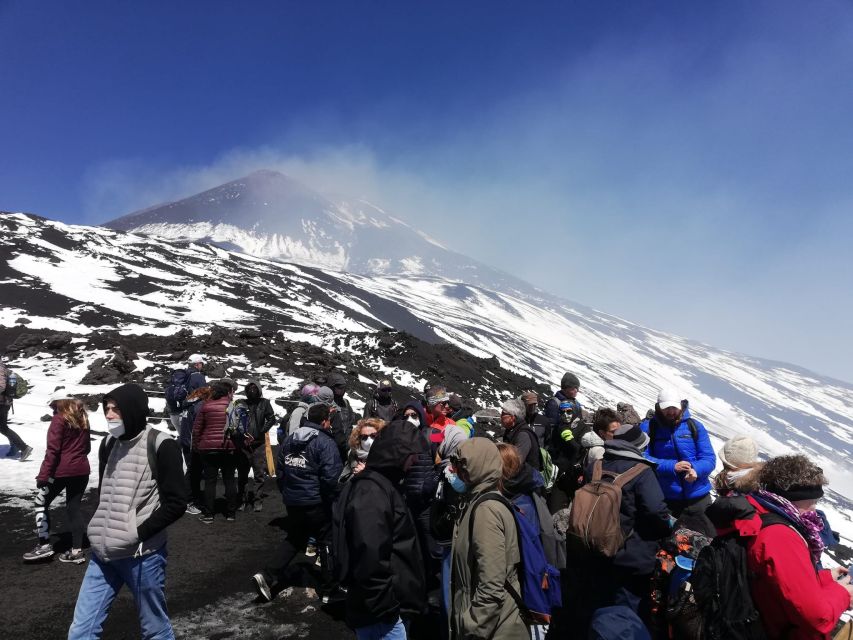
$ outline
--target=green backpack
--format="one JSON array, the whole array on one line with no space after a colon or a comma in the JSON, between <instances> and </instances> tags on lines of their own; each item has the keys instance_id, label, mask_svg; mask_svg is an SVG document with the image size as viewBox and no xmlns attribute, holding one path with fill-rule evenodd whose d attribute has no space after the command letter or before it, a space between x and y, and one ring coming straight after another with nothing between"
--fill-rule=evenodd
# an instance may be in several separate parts
<instances>
[{"instance_id":1,"label":"green backpack","mask_svg":"<svg viewBox=\"0 0 853 640\"><path fill-rule=\"evenodd\" d=\"M27 380L18 374L16 374L17 378L17 382L15 386L15 399L21 398L28 393L29 386Z\"/></svg>"}]
</instances>

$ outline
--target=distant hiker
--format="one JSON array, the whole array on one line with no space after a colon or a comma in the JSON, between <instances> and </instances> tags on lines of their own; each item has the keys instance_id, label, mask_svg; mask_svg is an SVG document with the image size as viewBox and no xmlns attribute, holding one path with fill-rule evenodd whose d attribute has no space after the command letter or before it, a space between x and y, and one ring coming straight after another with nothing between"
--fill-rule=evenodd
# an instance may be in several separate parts
<instances>
[{"instance_id":1,"label":"distant hiker","mask_svg":"<svg viewBox=\"0 0 853 640\"><path fill-rule=\"evenodd\" d=\"M244 390L248 412L248 436L237 454L238 491L238 500L258 513L262 508L264 503L260 499L263 486L268 473L266 466L266 434L276 422L276 416L270 400L263 397L261 384L255 380L249 380ZM249 468L253 471L254 486L247 491Z\"/></svg>"},{"instance_id":2,"label":"distant hiker","mask_svg":"<svg viewBox=\"0 0 853 640\"><path fill-rule=\"evenodd\" d=\"M400 491L400 484L414 457L422 450L423 444L416 429L406 421L396 420L380 431L368 455L366 468L351 481L348 493L340 498L346 502L339 507L343 512L341 525L345 558L336 558L346 567L343 581L347 589L346 614L348 624L354 629L359 640L406 638L408 623L426 610L425 574L415 528L407 503Z\"/></svg>"},{"instance_id":3,"label":"distant hiker","mask_svg":"<svg viewBox=\"0 0 853 640\"><path fill-rule=\"evenodd\" d=\"M235 475L237 464L237 456L234 442L226 435L227 417L226 410L231 402L233 391L232 386L221 380L211 383L211 399L203 403L194 421L192 436L192 446L200 455L203 464L204 490L204 509L198 520L206 524L214 522L217 479L220 473L224 484L226 501L225 514L226 522L235 522L237 503L237 487Z\"/></svg>"},{"instance_id":4,"label":"distant hiker","mask_svg":"<svg viewBox=\"0 0 853 640\"><path fill-rule=\"evenodd\" d=\"M317 590L322 599L328 600L334 588L329 562L329 546L331 541L332 505L336 497L342 465L337 446L331 434L330 407L324 403L316 403L309 408L306 423L285 439L279 449L277 460L277 480L287 512L286 533L275 561L252 577L253 584L262 599L270 601L284 585L286 571L296 554L306 549L309 537L316 538L321 567L321 581Z\"/></svg>"},{"instance_id":5,"label":"distant hiker","mask_svg":"<svg viewBox=\"0 0 853 640\"><path fill-rule=\"evenodd\" d=\"M69 397L63 389L58 389L51 397L49 405L53 411L53 417L47 431L47 445L44 459L36 479L37 493L35 500L35 515L38 544L34 550L23 555L24 562L50 558L54 553L50 541L50 526L49 509L52 501L65 490L67 517L71 527L72 539L72 548L58 556L62 562L79 564L85 562L82 546L86 522L80 508L81 500L89 480L90 470L88 455L91 449L88 418L85 406L79 399Z\"/></svg>"},{"instance_id":6,"label":"distant hiker","mask_svg":"<svg viewBox=\"0 0 853 640\"><path fill-rule=\"evenodd\" d=\"M9 440L10 448L5 457L13 457L18 456L20 461L26 461L32 453L33 449L25 443L17 433L8 427L8 415L16 395L15 380L15 375L8 366L8 359L4 355L0 360L0 433Z\"/></svg>"},{"instance_id":7,"label":"distant hiker","mask_svg":"<svg viewBox=\"0 0 853 640\"><path fill-rule=\"evenodd\" d=\"M494 639L528 640L530 636L517 603L510 591L520 594L521 588L517 569L521 560L517 527L514 516L506 506L497 500L488 499L491 493L500 498L499 490L502 474L502 460L496 444L485 438L472 438L461 445L449 469L451 487L468 497L468 505L456 527L457 532L453 543L451 565L452 604L450 616L450 637L454 640L473 638Z\"/></svg>"},{"instance_id":8,"label":"distant hiker","mask_svg":"<svg viewBox=\"0 0 853 640\"><path fill-rule=\"evenodd\" d=\"M212 390L207 384L189 393L185 401L186 409L182 417L179 433L179 440L187 470L186 474L190 493L190 501L187 507L187 512L191 515L198 515L202 513L204 498L202 491L203 463L200 452L192 446L192 437L194 421L204 403L212 398Z\"/></svg>"},{"instance_id":9,"label":"distant hiker","mask_svg":"<svg viewBox=\"0 0 853 640\"><path fill-rule=\"evenodd\" d=\"M604 446L606 441L612 440L617 430L621 425L617 412L605 407L597 410L593 416L593 429L581 436L581 444L583 448L583 464L585 475L594 462L603 458L605 450Z\"/></svg>"},{"instance_id":10,"label":"distant hiker","mask_svg":"<svg viewBox=\"0 0 853 640\"><path fill-rule=\"evenodd\" d=\"M560 388L547 403L544 411L545 415L552 423L551 439L548 449L554 464L559 468L559 475L549 495L549 507L553 513L568 507L583 471L582 466L582 450L580 440L584 433L588 430L583 423L583 413L581 403L577 400L580 384L578 377L570 372L566 372L561 379Z\"/></svg>"},{"instance_id":11,"label":"distant hiker","mask_svg":"<svg viewBox=\"0 0 853 640\"><path fill-rule=\"evenodd\" d=\"M444 387L438 386L433 386L430 390L427 400L428 409L425 415L429 431L429 439L434 454L444 437L444 432L446 428L455 424L454 421L447 416L447 412L449 405L449 396Z\"/></svg>"},{"instance_id":12,"label":"distant hiker","mask_svg":"<svg viewBox=\"0 0 853 640\"><path fill-rule=\"evenodd\" d=\"M398 410L398 406L392 395L393 386L390 379L382 379L379 383L370 400L366 403L364 413L364 418L378 418L388 423L391 421Z\"/></svg>"},{"instance_id":13,"label":"distant hiker","mask_svg":"<svg viewBox=\"0 0 853 640\"><path fill-rule=\"evenodd\" d=\"M724 467L712 480L714 488L718 495L724 496L732 492L746 494L758 489L758 474L763 465L758 459L758 447L754 440L747 436L735 436L725 442L719 450L717 455Z\"/></svg>"},{"instance_id":14,"label":"distant hiker","mask_svg":"<svg viewBox=\"0 0 853 640\"><path fill-rule=\"evenodd\" d=\"M174 635L166 608L165 585L167 527L184 514L187 500L180 449L177 442L164 433L145 426L149 411L147 395L139 385L125 383L105 395L102 402L109 435L102 440L99 451L99 503L87 531L91 547L91 558L81 585L68 638L72 640L88 640L101 637L105 620L119 590L126 584L131 591L138 611L143 638L173 639Z\"/></svg>"},{"instance_id":15,"label":"distant hiker","mask_svg":"<svg viewBox=\"0 0 853 640\"><path fill-rule=\"evenodd\" d=\"M522 394L520 398L526 409L524 419L536 435L538 439L540 448L546 448L549 446L552 427L552 422L545 415L540 413L538 409L539 395L534 391L529 391Z\"/></svg>"},{"instance_id":16,"label":"distant hiker","mask_svg":"<svg viewBox=\"0 0 853 640\"><path fill-rule=\"evenodd\" d=\"M185 401L188 395L197 389L206 386L206 378L203 372L204 364L204 357L199 354L192 354L188 359L186 368L173 370L165 388L166 405L172 430L175 431L180 430L182 415L185 410Z\"/></svg>"},{"instance_id":17,"label":"distant hiker","mask_svg":"<svg viewBox=\"0 0 853 640\"><path fill-rule=\"evenodd\" d=\"M504 431L503 441L516 447L523 462L537 471L541 471L541 457L538 438L531 427L525 421L526 408L520 400L514 398L504 402L501 406L501 421Z\"/></svg>"},{"instance_id":18,"label":"distant hiker","mask_svg":"<svg viewBox=\"0 0 853 640\"><path fill-rule=\"evenodd\" d=\"M703 514L711 502L711 484L709 478L715 467L716 459L707 431L702 423L692 418L688 407L683 407L680 396L672 389L662 389L659 394L654 416L641 424L641 428L649 435L651 440L646 457L657 464L657 475L671 513L677 519L683 515ZM707 535L713 535L713 528L710 532L701 531Z\"/></svg>"},{"instance_id":19,"label":"distant hiker","mask_svg":"<svg viewBox=\"0 0 853 640\"><path fill-rule=\"evenodd\" d=\"M360 419L352 431L349 440L349 452L341 474L339 480L342 484L347 482L354 476L364 470L366 461L371 448L379 433L385 427L385 422L377 418Z\"/></svg>"}]
</instances>

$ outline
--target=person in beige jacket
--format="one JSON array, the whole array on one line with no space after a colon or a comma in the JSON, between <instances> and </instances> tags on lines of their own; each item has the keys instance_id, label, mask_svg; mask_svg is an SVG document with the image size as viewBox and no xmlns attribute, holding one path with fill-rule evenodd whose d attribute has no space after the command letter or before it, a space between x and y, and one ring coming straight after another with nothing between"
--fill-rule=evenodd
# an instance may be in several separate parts
<instances>
[{"instance_id":1,"label":"person in beige jacket","mask_svg":"<svg viewBox=\"0 0 853 640\"><path fill-rule=\"evenodd\" d=\"M501 456L495 444L487 438L475 437L463 443L451 460L451 465L447 472L449 484L457 491L466 493L469 503L455 529L451 561L451 590L450 637L454 640L497 639L502 640L529 640L529 631L512 596L508 593L506 585L511 585L517 594L521 592L516 568L521 559L514 516L503 503L494 500L480 501L490 492L498 493L502 470Z\"/></svg>"}]
</instances>

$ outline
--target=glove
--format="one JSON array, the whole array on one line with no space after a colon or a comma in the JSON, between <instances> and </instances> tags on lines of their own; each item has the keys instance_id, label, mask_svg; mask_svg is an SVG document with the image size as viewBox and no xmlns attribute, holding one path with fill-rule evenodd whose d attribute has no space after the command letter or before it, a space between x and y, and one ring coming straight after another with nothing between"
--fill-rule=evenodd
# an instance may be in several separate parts
<instances>
[{"instance_id":1,"label":"glove","mask_svg":"<svg viewBox=\"0 0 853 640\"><path fill-rule=\"evenodd\" d=\"M37 479L36 484L37 489L42 489L49 486L50 482L47 480L38 480Z\"/></svg>"},{"instance_id":2,"label":"glove","mask_svg":"<svg viewBox=\"0 0 853 640\"><path fill-rule=\"evenodd\" d=\"M561 439L566 442L570 442L574 439L574 435L571 429L564 429L560 434Z\"/></svg>"}]
</instances>

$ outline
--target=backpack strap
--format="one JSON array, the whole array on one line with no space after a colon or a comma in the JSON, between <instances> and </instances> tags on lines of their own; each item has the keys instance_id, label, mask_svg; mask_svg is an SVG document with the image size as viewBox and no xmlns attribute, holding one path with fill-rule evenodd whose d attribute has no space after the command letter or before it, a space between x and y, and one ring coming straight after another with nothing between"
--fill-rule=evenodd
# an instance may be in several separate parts
<instances>
[{"instance_id":1,"label":"backpack strap","mask_svg":"<svg viewBox=\"0 0 853 640\"><path fill-rule=\"evenodd\" d=\"M629 482L637 477L642 473L648 469L650 469L649 465L642 463L638 463L627 471L620 474L614 478L613 483L616 486L621 489Z\"/></svg>"},{"instance_id":2,"label":"backpack strap","mask_svg":"<svg viewBox=\"0 0 853 640\"><path fill-rule=\"evenodd\" d=\"M150 427L147 436L147 451L148 461L152 478L156 482L158 481L157 462L157 452L161 444L166 440L172 438L167 433Z\"/></svg>"},{"instance_id":3,"label":"backpack strap","mask_svg":"<svg viewBox=\"0 0 853 640\"><path fill-rule=\"evenodd\" d=\"M590 482L598 482L602 479L603 460L599 459L594 462L592 474Z\"/></svg>"}]
</instances>

